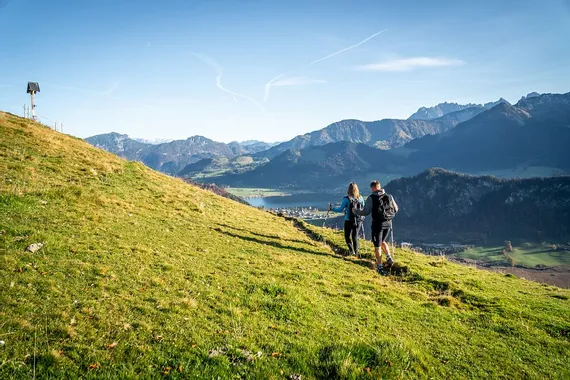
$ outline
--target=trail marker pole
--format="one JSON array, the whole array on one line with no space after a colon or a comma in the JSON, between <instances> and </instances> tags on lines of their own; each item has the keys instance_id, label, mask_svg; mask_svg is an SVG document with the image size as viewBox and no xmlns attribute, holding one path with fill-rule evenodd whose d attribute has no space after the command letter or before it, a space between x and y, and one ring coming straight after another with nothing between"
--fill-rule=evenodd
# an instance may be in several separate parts
<instances>
[{"instance_id":1,"label":"trail marker pole","mask_svg":"<svg viewBox=\"0 0 570 380\"><path fill-rule=\"evenodd\" d=\"M40 88L38 83L36 82L28 82L27 89L27 93L30 94L31 104L31 117L33 120L37 120L35 113L35 108L36 106L34 102L35 96L36 93L40 92Z\"/></svg>"}]
</instances>

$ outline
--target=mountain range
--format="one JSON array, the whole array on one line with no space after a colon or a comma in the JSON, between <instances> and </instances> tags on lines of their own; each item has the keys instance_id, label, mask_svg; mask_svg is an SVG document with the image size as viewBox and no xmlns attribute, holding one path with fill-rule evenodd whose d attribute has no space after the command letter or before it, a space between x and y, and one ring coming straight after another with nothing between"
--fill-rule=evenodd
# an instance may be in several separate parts
<instances>
[{"instance_id":1,"label":"mountain range","mask_svg":"<svg viewBox=\"0 0 570 380\"><path fill-rule=\"evenodd\" d=\"M502 102L489 110L484 111L444 132L416 139L399 148L391 150L376 149L365 144L346 141L301 149L291 149L252 171L237 175L226 175L216 179L217 183L236 186L317 188L322 186L333 187L349 180L358 180L361 176L396 177L416 174L430 167L440 167L465 173L488 173L506 177L512 176L549 175L570 173L570 93L564 94L549 94L521 99L515 106Z\"/></svg>"},{"instance_id":2,"label":"mountain range","mask_svg":"<svg viewBox=\"0 0 570 380\"><path fill-rule=\"evenodd\" d=\"M399 147L414 139L429 135L437 134L451 129L461 122L467 120L482 111L474 107L469 107L432 120L410 120L386 119L368 122L352 119L336 122L320 130L298 136L288 141L277 145L267 150L259 152L254 156L271 159L290 149L300 149L345 141L356 143L362 143L372 147L387 150Z\"/></svg>"},{"instance_id":3,"label":"mountain range","mask_svg":"<svg viewBox=\"0 0 570 380\"><path fill-rule=\"evenodd\" d=\"M228 144L217 142L202 136L194 136L184 140L178 140L157 144L143 143L126 135L113 132L111 133L93 136L85 139L90 144L130 160L139 161L154 169L170 174L176 174L183 170L188 165L204 159L219 157L232 158L246 154L252 154L270 148L272 144L256 141L248 141L244 143L232 142Z\"/></svg>"},{"instance_id":4,"label":"mountain range","mask_svg":"<svg viewBox=\"0 0 570 380\"><path fill-rule=\"evenodd\" d=\"M399 147L412 140L427 135L437 134L446 131L484 111L486 106L495 102L484 106L472 105L458 105L454 103L445 103L431 108L439 108L441 116L430 120L415 120L411 118L407 120L387 119L369 122L353 119L336 122L320 130L298 136L288 141L280 143L267 143L255 140L239 142L234 141L227 144L214 141L202 136L194 136L184 140L169 141L162 139L148 140L132 138L125 134L111 133L93 136L86 139L90 144L116 154L126 159L140 161L154 169L175 175L184 175L195 172L192 167L185 167L206 159L199 165L206 166L212 163L224 173L235 172L235 165L230 160L239 156L252 155L254 164L247 167L252 168L290 149L302 149L312 146L317 146L344 141L366 144L373 147L386 150ZM229 159L228 166L220 165L225 159Z\"/></svg>"},{"instance_id":5,"label":"mountain range","mask_svg":"<svg viewBox=\"0 0 570 380\"><path fill-rule=\"evenodd\" d=\"M432 107L423 107L419 108L417 112L411 115L407 120L429 120L436 119L453 112L461 111L467 109L478 109L481 111L493 108L493 107L501 103L510 103L501 97L498 101L481 104L464 104L452 103L444 102Z\"/></svg>"},{"instance_id":6,"label":"mountain range","mask_svg":"<svg viewBox=\"0 0 570 380\"><path fill-rule=\"evenodd\" d=\"M428 167L440 167L467 173L485 173L507 176L553 175L568 172L568 155L565 148L568 143L568 95L529 93L513 106L503 99L481 105L471 104L442 103L430 108L422 108L407 120L387 119L369 122L353 119L336 122L320 130L298 136L289 141L276 144L253 141L222 143L200 136L158 144L147 144L117 133L94 136L85 141L130 160L140 161L152 168L171 174L189 178L208 177L220 184L301 187L325 179L337 182L374 172L381 178L415 174ZM419 119L421 112L430 120Z\"/></svg>"},{"instance_id":7,"label":"mountain range","mask_svg":"<svg viewBox=\"0 0 570 380\"><path fill-rule=\"evenodd\" d=\"M406 158L408 168L414 172L429 167L441 167L467 173L495 172L523 167L540 167L558 169L567 173L570 169L570 151L568 147L570 143L570 93L565 94L548 94L522 99L514 106L502 103L460 124L456 128L437 135L424 137L411 142L401 149L392 153L400 154Z\"/></svg>"}]
</instances>

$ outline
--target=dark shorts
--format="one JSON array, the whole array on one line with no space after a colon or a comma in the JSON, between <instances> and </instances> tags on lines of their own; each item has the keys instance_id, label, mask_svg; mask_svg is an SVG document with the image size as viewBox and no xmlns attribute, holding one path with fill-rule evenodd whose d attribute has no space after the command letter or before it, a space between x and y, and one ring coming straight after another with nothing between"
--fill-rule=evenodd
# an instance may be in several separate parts
<instances>
[{"instance_id":1,"label":"dark shorts","mask_svg":"<svg viewBox=\"0 0 570 380\"><path fill-rule=\"evenodd\" d=\"M374 247L380 247L382 242L386 241L391 229L390 227L374 226L372 226L372 240Z\"/></svg>"}]
</instances>

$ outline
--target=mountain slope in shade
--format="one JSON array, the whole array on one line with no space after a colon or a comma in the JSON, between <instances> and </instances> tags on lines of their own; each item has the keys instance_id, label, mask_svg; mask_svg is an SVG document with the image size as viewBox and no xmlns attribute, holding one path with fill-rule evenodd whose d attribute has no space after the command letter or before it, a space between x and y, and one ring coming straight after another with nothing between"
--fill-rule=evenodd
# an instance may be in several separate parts
<instances>
[{"instance_id":1,"label":"mountain slope in shade","mask_svg":"<svg viewBox=\"0 0 570 380\"><path fill-rule=\"evenodd\" d=\"M401 207L396 220L400 237L407 240L436 242L459 241L472 244L499 244L505 240L528 241L536 242L549 241L566 242L570 240L570 177L535 178L527 179L501 179L489 176L479 177L458 174L441 169L431 169L413 177L394 180L386 186L387 191L395 197Z\"/></svg>"},{"instance_id":2,"label":"mountain slope in shade","mask_svg":"<svg viewBox=\"0 0 570 380\"><path fill-rule=\"evenodd\" d=\"M382 169L389 173L399 173L402 169L402 159L387 151L374 148L365 144L343 141L335 143L309 147L301 150L291 149L281 154L267 163L251 171L242 174L221 176L210 180L222 185L252 187L290 187L308 189L330 188L359 176L363 176L377 169L377 164L381 163Z\"/></svg>"},{"instance_id":3,"label":"mountain slope in shade","mask_svg":"<svg viewBox=\"0 0 570 380\"><path fill-rule=\"evenodd\" d=\"M568 148L570 140L570 93L565 94L547 94L522 100L514 106L504 103L498 105L488 111L484 112L448 131L435 136L428 136L412 141L399 151L407 155L408 168L416 172L429 167L441 167L467 173L473 173L511 169L521 166L539 166L557 168L566 171L570 171L570 152Z\"/></svg>"}]
</instances>

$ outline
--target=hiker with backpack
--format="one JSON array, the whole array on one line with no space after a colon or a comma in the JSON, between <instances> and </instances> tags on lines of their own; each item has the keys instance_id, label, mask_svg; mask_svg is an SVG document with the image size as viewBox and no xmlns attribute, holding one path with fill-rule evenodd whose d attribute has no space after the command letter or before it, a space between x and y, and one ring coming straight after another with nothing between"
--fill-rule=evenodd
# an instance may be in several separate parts
<instances>
[{"instance_id":1,"label":"hiker with backpack","mask_svg":"<svg viewBox=\"0 0 570 380\"><path fill-rule=\"evenodd\" d=\"M333 211L339 213L344 212L345 215L344 220L344 232L345 240L349 249L349 252L354 255L358 255L358 250L359 246L358 241L358 232L362 225L362 217L359 215L353 212L353 209L358 210L362 210L364 206L364 198L360 195L358 187L356 183L351 182L348 187L347 194L343 199L341 205L338 207L333 207L329 204L329 211Z\"/></svg>"},{"instance_id":2,"label":"hiker with backpack","mask_svg":"<svg viewBox=\"0 0 570 380\"><path fill-rule=\"evenodd\" d=\"M376 268L378 273L384 274L384 270L382 264L381 248L386 255L386 264L392 267L393 261L388 244L386 240L392 228L392 219L398 211L398 206L393 197L385 192L379 181L373 181L370 185L372 193L367 199L363 210L353 209L353 213L363 216L372 215L372 241L374 246L376 261Z\"/></svg>"}]
</instances>

